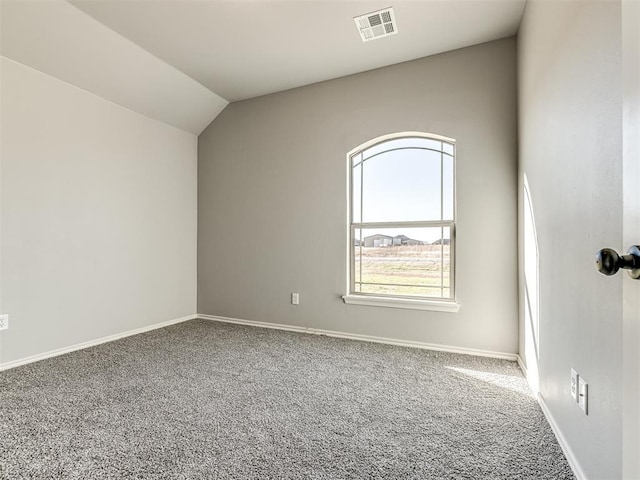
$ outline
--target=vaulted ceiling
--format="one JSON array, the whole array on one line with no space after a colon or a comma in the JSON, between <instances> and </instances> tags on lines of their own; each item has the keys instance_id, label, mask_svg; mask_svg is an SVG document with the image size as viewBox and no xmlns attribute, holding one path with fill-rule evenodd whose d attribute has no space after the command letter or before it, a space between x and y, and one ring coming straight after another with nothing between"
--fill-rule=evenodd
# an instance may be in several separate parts
<instances>
[{"instance_id":1,"label":"vaulted ceiling","mask_svg":"<svg viewBox=\"0 0 640 480\"><path fill-rule=\"evenodd\" d=\"M526 0L411 0L379 1L359 0L287 1L265 0L71 0L0 0L2 4L1 54L148 116L198 135L227 103L356 73L514 35L517 31ZM390 6L394 9L399 34L362 43L352 17Z\"/></svg>"}]
</instances>

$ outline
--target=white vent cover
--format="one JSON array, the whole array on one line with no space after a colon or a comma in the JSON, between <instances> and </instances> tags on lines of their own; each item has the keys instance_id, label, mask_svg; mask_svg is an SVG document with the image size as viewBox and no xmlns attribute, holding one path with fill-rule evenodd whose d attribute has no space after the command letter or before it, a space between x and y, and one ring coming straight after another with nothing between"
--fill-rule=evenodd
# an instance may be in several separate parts
<instances>
[{"instance_id":1,"label":"white vent cover","mask_svg":"<svg viewBox=\"0 0 640 480\"><path fill-rule=\"evenodd\" d=\"M374 39L392 35L397 33L397 28L395 18L392 7L384 9L353 18L363 42L369 41Z\"/></svg>"}]
</instances>

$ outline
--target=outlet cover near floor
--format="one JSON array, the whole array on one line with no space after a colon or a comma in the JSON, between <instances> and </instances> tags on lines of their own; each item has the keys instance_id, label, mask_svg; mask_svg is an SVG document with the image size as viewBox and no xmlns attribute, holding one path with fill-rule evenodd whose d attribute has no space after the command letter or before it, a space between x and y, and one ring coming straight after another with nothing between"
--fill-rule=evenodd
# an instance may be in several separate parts
<instances>
[{"instance_id":1,"label":"outlet cover near floor","mask_svg":"<svg viewBox=\"0 0 640 480\"><path fill-rule=\"evenodd\" d=\"M580 401L579 400L578 389L578 381L579 377L577 372L572 368L571 370L570 391L571 395L576 402Z\"/></svg>"},{"instance_id":2,"label":"outlet cover near floor","mask_svg":"<svg viewBox=\"0 0 640 480\"><path fill-rule=\"evenodd\" d=\"M0 330L4 330L8 329L9 315L7 314L2 314L4 315L0 315Z\"/></svg>"},{"instance_id":3,"label":"outlet cover near floor","mask_svg":"<svg viewBox=\"0 0 640 480\"><path fill-rule=\"evenodd\" d=\"M579 397L578 403L580 408L584 411L585 415L588 415L588 385L586 381L581 377L579 377L579 385L578 389Z\"/></svg>"}]
</instances>

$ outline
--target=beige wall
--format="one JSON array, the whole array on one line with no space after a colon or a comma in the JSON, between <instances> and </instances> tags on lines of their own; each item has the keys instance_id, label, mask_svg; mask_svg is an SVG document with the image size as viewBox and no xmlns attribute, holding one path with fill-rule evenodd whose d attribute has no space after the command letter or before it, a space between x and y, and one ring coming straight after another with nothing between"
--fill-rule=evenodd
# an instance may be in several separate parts
<instances>
[{"instance_id":1,"label":"beige wall","mask_svg":"<svg viewBox=\"0 0 640 480\"><path fill-rule=\"evenodd\" d=\"M0 364L195 313L196 303L196 236L197 140L195 136L137 114L18 63L2 58L1 233L0 312L10 314L10 330L0 332Z\"/></svg>"},{"instance_id":2,"label":"beige wall","mask_svg":"<svg viewBox=\"0 0 640 480\"><path fill-rule=\"evenodd\" d=\"M621 30L620 3L615 1L550 2L536 0L528 1L519 35L519 151L521 183L526 174L530 187L539 248L539 361L540 392L582 470L590 479L621 479L621 301L622 274L612 277L601 276L594 268L594 253L603 246L623 250L621 239L621 64L620 60ZM573 366L589 384L589 415L585 416L570 395L570 370ZM534 359L524 340L528 330L523 311L521 317L521 356Z\"/></svg>"},{"instance_id":3,"label":"beige wall","mask_svg":"<svg viewBox=\"0 0 640 480\"><path fill-rule=\"evenodd\" d=\"M198 313L493 351L513 353L517 352L516 51L515 39L506 39L348 77L232 104L199 136ZM424 131L457 139L457 295L462 307L458 313L426 312L344 304L340 297L346 292L346 152L379 135L402 131ZM300 292L300 306L290 305L290 292Z\"/></svg>"}]
</instances>

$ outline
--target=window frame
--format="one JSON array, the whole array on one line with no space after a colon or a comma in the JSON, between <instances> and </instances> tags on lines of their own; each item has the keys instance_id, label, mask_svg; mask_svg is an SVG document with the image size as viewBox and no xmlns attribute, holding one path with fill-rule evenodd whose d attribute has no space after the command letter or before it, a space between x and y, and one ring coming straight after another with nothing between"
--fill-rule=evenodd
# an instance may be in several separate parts
<instances>
[{"instance_id":1,"label":"window frame","mask_svg":"<svg viewBox=\"0 0 640 480\"><path fill-rule=\"evenodd\" d=\"M342 297L345 303L350 304L451 312L457 312L461 306L456 299L456 254L456 224L457 212L456 189L456 140L445 136L422 132L409 131L389 134L374 138L358 146L347 153L347 249L347 294ZM453 149L452 158L453 162L452 169L452 199L453 205L452 220L439 220L417 221L365 222L360 217L360 222L354 222L354 203L353 199L354 183L353 173L354 169L353 160L357 155L377 145L394 140L413 138L432 140L449 144ZM355 233L357 229L370 228L402 228L404 227L441 227L450 229L450 247L449 297L436 297L365 293L355 291ZM440 176L440 187L441 203L443 200L443 173L441 167ZM441 155L447 155L442 145ZM443 289L442 284L439 288Z\"/></svg>"}]
</instances>

